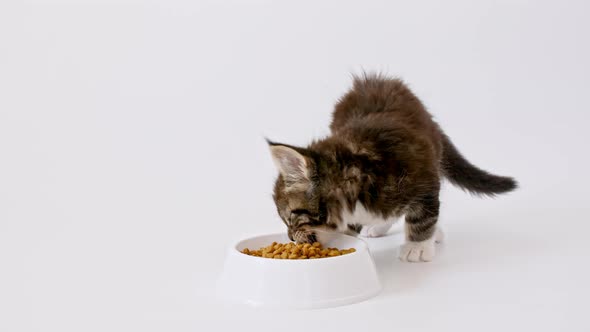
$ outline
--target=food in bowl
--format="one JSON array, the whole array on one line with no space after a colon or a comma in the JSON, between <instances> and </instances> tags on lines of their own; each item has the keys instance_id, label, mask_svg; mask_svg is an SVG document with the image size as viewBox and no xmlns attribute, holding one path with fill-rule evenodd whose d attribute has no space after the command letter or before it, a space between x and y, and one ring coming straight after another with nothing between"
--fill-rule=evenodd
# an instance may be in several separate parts
<instances>
[{"instance_id":1,"label":"food in bowl","mask_svg":"<svg viewBox=\"0 0 590 332\"><path fill-rule=\"evenodd\" d=\"M296 243L292 242L286 243L280 243L274 242L266 247L263 247L257 250L251 250L248 248L243 249L241 252L248 255L266 258L277 259L309 259L326 258L344 255L352 253L357 250L354 248L345 249L329 248L325 248L318 242L314 242L313 244L307 243Z\"/></svg>"}]
</instances>

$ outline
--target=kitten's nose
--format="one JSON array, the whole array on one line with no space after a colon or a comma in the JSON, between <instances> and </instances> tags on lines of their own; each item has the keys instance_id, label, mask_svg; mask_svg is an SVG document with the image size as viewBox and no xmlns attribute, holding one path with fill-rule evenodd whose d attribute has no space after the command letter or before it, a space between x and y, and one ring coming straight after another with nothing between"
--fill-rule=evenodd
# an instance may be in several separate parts
<instances>
[{"instance_id":1,"label":"kitten's nose","mask_svg":"<svg viewBox=\"0 0 590 332\"><path fill-rule=\"evenodd\" d=\"M291 241L294 241L294 239L291 231L288 231L288 236Z\"/></svg>"}]
</instances>

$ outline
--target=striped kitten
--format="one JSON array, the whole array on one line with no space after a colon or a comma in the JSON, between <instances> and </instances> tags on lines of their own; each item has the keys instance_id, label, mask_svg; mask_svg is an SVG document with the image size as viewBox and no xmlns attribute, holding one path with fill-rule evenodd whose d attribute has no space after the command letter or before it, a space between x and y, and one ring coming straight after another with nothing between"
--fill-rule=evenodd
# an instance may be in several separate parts
<instances>
[{"instance_id":1,"label":"striped kitten","mask_svg":"<svg viewBox=\"0 0 590 332\"><path fill-rule=\"evenodd\" d=\"M470 193L491 196L513 190L518 186L512 178L493 175L474 166L462 156L415 95L400 80L372 75L354 79L353 88L341 98L334 110L330 136L313 142L305 148L269 142L273 159L280 173L275 185L273 196L280 216L288 228L289 238L299 242L315 242L315 230L326 230L373 237L384 235L397 218L405 216L406 241L400 249L399 259L412 262L431 261L435 253L435 243L442 235L437 227L440 183L443 177Z\"/></svg>"}]
</instances>

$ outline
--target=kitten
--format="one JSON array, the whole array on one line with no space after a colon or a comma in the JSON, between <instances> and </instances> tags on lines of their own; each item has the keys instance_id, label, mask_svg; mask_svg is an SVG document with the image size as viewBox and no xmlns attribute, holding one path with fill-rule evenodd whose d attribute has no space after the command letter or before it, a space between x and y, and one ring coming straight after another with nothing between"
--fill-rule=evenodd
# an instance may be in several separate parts
<instances>
[{"instance_id":1,"label":"kitten","mask_svg":"<svg viewBox=\"0 0 590 332\"><path fill-rule=\"evenodd\" d=\"M379 75L368 75L361 78L355 77L353 87L336 104L331 125L331 135L326 138L314 141L306 148L269 142L272 157L280 173L274 188L274 198L279 215L288 228L290 240L301 242L312 242L316 240L315 230L325 230L372 237L384 235L396 219L405 215L406 240L399 252L399 258L406 262L432 261L435 252L435 243L441 235L437 227L440 183L443 177L470 193L491 196L513 190L518 186L512 178L493 175L474 166L462 156L415 95L399 79L389 79Z\"/></svg>"}]
</instances>

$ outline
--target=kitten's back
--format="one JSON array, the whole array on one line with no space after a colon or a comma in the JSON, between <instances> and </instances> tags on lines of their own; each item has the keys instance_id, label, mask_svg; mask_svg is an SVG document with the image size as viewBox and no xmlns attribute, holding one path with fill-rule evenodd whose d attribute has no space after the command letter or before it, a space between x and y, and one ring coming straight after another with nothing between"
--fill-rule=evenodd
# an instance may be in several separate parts
<instances>
[{"instance_id":1,"label":"kitten's back","mask_svg":"<svg viewBox=\"0 0 590 332\"><path fill-rule=\"evenodd\" d=\"M390 121L394 120L399 125L404 125L415 129L430 130L436 126L420 101L401 80L388 78L378 74L373 74L354 78L353 86L336 104L330 129L335 132L342 128L352 120L365 117L373 118L377 121L382 120Z\"/></svg>"},{"instance_id":2,"label":"kitten's back","mask_svg":"<svg viewBox=\"0 0 590 332\"><path fill-rule=\"evenodd\" d=\"M414 168L422 167L426 164L434 165L437 170L454 184L474 194L492 195L513 191L517 186L516 181L510 177L498 176L485 171L475 166L462 156L425 108L420 101L401 80L387 78L377 73L354 78L353 86L336 104L330 128L334 136L341 136L345 139L354 137L361 144L374 136L374 142L392 135L399 136L398 139L392 138L378 151L372 153L391 155L397 158L403 157L406 164L415 166ZM415 151L421 151L419 156ZM348 134L352 131L353 135Z\"/></svg>"}]
</instances>

